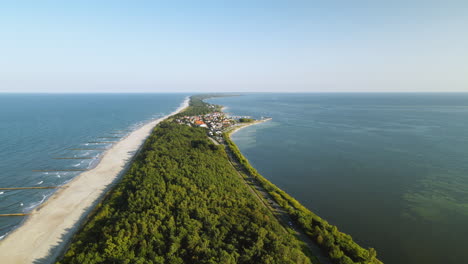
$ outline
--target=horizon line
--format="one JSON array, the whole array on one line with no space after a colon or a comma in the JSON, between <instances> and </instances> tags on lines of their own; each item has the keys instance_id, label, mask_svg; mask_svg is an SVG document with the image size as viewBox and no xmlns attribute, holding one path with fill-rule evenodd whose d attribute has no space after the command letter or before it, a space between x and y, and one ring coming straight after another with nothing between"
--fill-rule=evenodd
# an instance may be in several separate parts
<instances>
[{"instance_id":1,"label":"horizon line","mask_svg":"<svg viewBox=\"0 0 468 264\"><path fill-rule=\"evenodd\" d=\"M65 94L228 94L237 93L250 94L259 93L272 94L270 93L279 94L335 94L339 93L344 94L365 94L363 93L372 94L413 94L417 93L424 94L422 93L440 94L449 93L453 94L458 93L468 93L468 91L270 91L259 91L247 92L237 91L215 92L214 91L200 92L195 91L189 92L124 92L40 92L6 92L0 91L0 94Z\"/></svg>"}]
</instances>

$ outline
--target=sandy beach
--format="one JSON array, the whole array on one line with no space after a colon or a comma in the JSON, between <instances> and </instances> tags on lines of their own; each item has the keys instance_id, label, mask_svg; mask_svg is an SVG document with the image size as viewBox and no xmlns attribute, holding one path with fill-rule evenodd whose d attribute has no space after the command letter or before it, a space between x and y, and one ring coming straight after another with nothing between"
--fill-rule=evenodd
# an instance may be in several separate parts
<instances>
[{"instance_id":1,"label":"sandy beach","mask_svg":"<svg viewBox=\"0 0 468 264\"><path fill-rule=\"evenodd\" d=\"M244 128L261 123L266 122L272 120L272 118L267 118L265 119L257 120L253 122L242 124L236 125L238 126L233 127L233 129L229 131L229 135L230 137L235 133Z\"/></svg>"},{"instance_id":2,"label":"sandy beach","mask_svg":"<svg viewBox=\"0 0 468 264\"><path fill-rule=\"evenodd\" d=\"M34 210L22 226L17 229L0 242L0 262L9 264L36 263L48 263L45 259L52 260L59 254L87 215L101 199L109 188L125 171L134 156L138 151L155 126L163 120L187 107L189 102L188 97L177 110L162 118L149 122L131 133L125 138L112 146L104 155L96 167L79 175L72 181L63 186L42 205Z\"/></svg>"}]
</instances>

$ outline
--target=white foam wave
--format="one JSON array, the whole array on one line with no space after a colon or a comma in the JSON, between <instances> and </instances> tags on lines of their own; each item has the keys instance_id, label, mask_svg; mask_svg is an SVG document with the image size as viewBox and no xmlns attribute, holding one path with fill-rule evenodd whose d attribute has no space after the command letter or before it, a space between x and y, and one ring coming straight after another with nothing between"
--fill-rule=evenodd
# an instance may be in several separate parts
<instances>
[{"instance_id":1,"label":"white foam wave","mask_svg":"<svg viewBox=\"0 0 468 264\"><path fill-rule=\"evenodd\" d=\"M9 232L5 233L5 234L0 236L0 241L4 239L10 232Z\"/></svg>"},{"instance_id":2,"label":"white foam wave","mask_svg":"<svg viewBox=\"0 0 468 264\"><path fill-rule=\"evenodd\" d=\"M43 181L41 181L36 184L39 185L43 183Z\"/></svg>"},{"instance_id":3,"label":"white foam wave","mask_svg":"<svg viewBox=\"0 0 468 264\"><path fill-rule=\"evenodd\" d=\"M74 179L72 178L70 179L68 179L61 184L64 185L68 183Z\"/></svg>"},{"instance_id":4,"label":"white foam wave","mask_svg":"<svg viewBox=\"0 0 468 264\"><path fill-rule=\"evenodd\" d=\"M5 193L3 192L3 190L1 193L0 191L0 195Z\"/></svg>"},{"instance_id":5,"label":"white foam wave","mask_svg":"<svg viewBox=\"0 0 468 264\"><path fill-rule=\"evenodd\" d=\"M25 211L29 211L33 209L44 202L47 199L48 195L42 195L43 199L42 197L41 201L34 203L33 203L24 209ZM21 203L21 206L23 206L23 203Z\"/></svg>"}]
</instances>

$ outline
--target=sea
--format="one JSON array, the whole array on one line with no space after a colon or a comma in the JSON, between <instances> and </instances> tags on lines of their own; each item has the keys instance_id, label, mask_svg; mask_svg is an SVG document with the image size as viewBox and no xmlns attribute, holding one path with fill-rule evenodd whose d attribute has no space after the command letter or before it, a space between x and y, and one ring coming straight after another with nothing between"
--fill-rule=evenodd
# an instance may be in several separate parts
<instances>
[{"instance_id":1,"label":"sea","mask_svg":"<svg viewBox=\"0 0 468 264\"><path fill-rule=\"evenodd\" d=\"M97 165L99 159L112 144L104 142L118 141L133 130L150 121L167 115L176 110L188 95L184 94L0 94L0 188L23 187L49 187L60 186L70 181L80 173L80 171L52 171L56 170L85 170ZM0 190L0 214L27 214L47 200L57 189ZM0 220L0 240L24 222L26 216L2 216ZM87 158L85 159L55 159L57 158Z\"/></svg>"},{"instance_id":2,"label":"sea","mask_svg":"<svg viewBox=\"0 0 468 264\"><path fill-rule=\"evenodd\" d=\"M350 235L362 246L376 248L379 258L388 264L413 264L417 263L434 264L457 264L468 263L468 93L451 94L447 93L313 93L301 94L250 93L237 96L210 99L209 102L226 106L225 111L235 116L272 117L270 121L242 129L233 135L233 139L242 152L262 175L294 197L309 209Z\"/></svg>"}]
</instances>

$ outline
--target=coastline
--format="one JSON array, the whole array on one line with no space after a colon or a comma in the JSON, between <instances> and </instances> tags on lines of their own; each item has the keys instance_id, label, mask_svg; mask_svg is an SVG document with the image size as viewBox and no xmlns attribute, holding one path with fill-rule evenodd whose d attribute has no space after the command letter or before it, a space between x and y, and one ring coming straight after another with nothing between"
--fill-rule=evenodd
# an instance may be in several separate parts
<instances>
[{"instance_id":1,"label":"coastline","mask_svg":"<svg viewBox=\"0 0 468 264\"><path fill-rule=\"evenodd\" d=\"M2 262L15 264L30 263L47 258L54 260L67 244L69 240L85 219L88 214L102 199L110 188L126 171L132 160L157 124L171 116L176 114L188 107L189 101L188 96L175 111L161 118L149 122L133 131L123 139L114 145L104 153L99 163L93 168L77 176L71 181L64 185L47 200L44 204L33 210L25 222L6 237L0 241L0 256L2 256Z\"/></svg>"},{"instance_id":2,"label":"coastline","mask_svg":"<svg viewBox=\"0 0 468 264\"><path fill-rule=\"evenodd\" d=\"M254 125L266 122L272 120L272 118L266 118L268 119L256 120L255 121L248 123L242 124L232 128L231 130L227 131L230 137L235 133L244 128Z\"/></svg>"},{"instance_id":3,"label":"coastline","mask_svg":"<svg viewBox=\"0 0 468 264\"><path fill-rule=\"evenodd\" d=\"M265 207L277 217L278 221L282 223L285 228L290 228L297 238L300 239L309 250L312 255L313 263L328 264L332 264L332 263L328 256L324 254L318 246L293 219L286 210L267 190L265 184L256 177L246 167L246 171L239 170L240 173L244 173L245 177L241 177L253 192L263 203ZM258 120L248 123L242 124L227 131L225 133L228 139L226 143L226 150L230 155L231 164L236 168L243 166L239 162L240 159L244 160L249 166L257 172L252 166L232 140L232 135L242 129L254 125L272 120L272 118L265 118L267 119ZM233 153L232 145L238 151L238 155L234 154ZM261 177L271 185L273 184L258 174ZM233 165L238 162L238 166ZM253 189L251 185L255 186Z\"/></svg>"},{"instance_id":4,"label":"coastline","mask_svg":"<svg viewBox=\"0 0 468 264\"><path fill-rule=\"evenodd\" d=\"M237 146L231 139L232 134L245 127L259 123L260 122L253 122L242 126L236 127L231 130L226 131L223 136L225 141L226 149L232 154L228 154L232 159L234 163L238 163L240 168L239 172L243 173L249 179L247 185L254 184L256 187L252 189L266 200L276 212L274 215L279 216L285 224L284 226L289 226L296 234L309 248L316 263L328 264L335 263L364 263L383 264L377 257L377 253L374 248L364 248L357 244L350 235L340 232L338 228L320 217L302 205L294 198L285 192L260 174L250 163ZM333 241L331 246L324 246L323 239ZM335 250L340 253L338 255L334 254ZM268 119L259 121L267 121L272 119Z\"/></svg>"}]
</instances>

